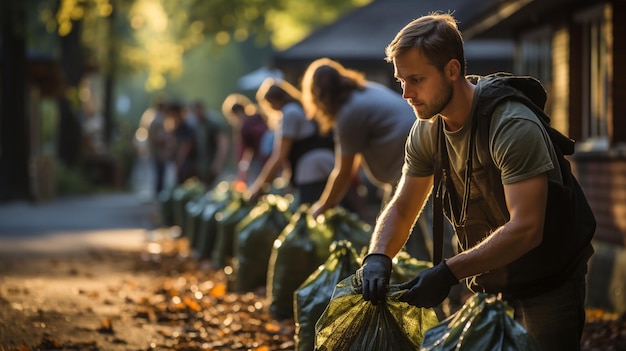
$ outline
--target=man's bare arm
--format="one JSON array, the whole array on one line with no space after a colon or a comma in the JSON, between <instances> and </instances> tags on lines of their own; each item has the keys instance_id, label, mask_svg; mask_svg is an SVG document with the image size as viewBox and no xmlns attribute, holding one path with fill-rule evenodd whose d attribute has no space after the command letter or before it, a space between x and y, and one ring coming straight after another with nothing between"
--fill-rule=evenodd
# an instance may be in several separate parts
<instances>
[{"instance_id":1,"label":"man's bare arm","mask_svg":"<svg viewBox=\"0 0 626 351\"><path fill-rule=\"evenodd\" d=\"M421 211L432 188L433 177L410 177L403 175L391 200L386 206L377 220L370 244L369 253L382 253L392 258L400 251L405 244L409 236L412 227Z\"/></svg>"}]
</instances>

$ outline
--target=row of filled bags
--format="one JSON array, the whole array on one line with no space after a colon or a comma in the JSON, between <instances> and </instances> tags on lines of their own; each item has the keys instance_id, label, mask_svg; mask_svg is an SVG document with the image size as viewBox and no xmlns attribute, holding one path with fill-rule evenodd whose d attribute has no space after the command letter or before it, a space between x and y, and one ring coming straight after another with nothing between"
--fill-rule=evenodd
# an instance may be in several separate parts
<instances>
[{"instance_id":1,"label":"row of filled bags","mask_svg":"<svg viewBox=\"0 0 626 351\"><path fill-rule=\"evenodd\" d=\"M306 206L293 207L294 201L277 189L254 204L247 203L240 192L231 183L221 183L207 192L201 183L189 181L174 189L161 201L164 218L169 218L171 225L179 225L198 256L211 257L214 267L221 268L231 265L234 271L228 288L237 293L251 291L265 285L271 316L277 319L294 318L296 351L401 350L536 350L534 344L523 328L513 320L511 308L502 300L493 295L477 294L467 300L463 307L450 317L440 322L434 310L414 307L397 300L402 294L397 285L410 279L432 264L411 257L407 252L400 252L393 260L391 283L386 303L375 305L362 299L360 283L354 274L361 264L361 258L371 235L371 227L341 207L329 211L316 220L309 215Z\"/></svg>"},{"instance_id":2,"label":"row of filled bags","mask_svg":"<svg viewBox=\"0 0 626 351\"><path fill-rule=\"evenodd\" d=\"M188 238L191 250L196 257L210 259L214 269L232 267L228 289L237 293L255 291L264 286L270 302L270 311L275 319L293 318L293 293L330 255L330 247L333 242L345 240L359 253L367 247L371 234L371 226L360 219L358 215L340 207L334 208L316 219L309 214L307 205L293 205L297 202L280 188L273 188L273 192L260 198L256 203L249 203L233 183L222 182L207 192L203 184L192 178L166 194L160 193L162 217L166 226L181 226L182 235Z\"/></svg>"}]
</instances>

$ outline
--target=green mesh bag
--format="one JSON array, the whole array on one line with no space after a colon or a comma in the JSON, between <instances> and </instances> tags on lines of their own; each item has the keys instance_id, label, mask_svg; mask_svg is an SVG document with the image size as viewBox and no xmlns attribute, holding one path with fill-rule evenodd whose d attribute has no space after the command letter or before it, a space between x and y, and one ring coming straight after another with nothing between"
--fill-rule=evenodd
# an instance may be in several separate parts
<instances>
[{"instance_id":1,"label":"green mesh bag","mask_svg":"<svg viewBox=\"0 0 626 351\"><path fill-rule=\"evenodd\" d=\"M499 299L495 294L478 293L468 299L460 310L426 332L420 351L472 351L476 350L487 351L540 351L532 338L522 326L513 319L513 309L503 300Z\"/></svg>"},{"instance_id":2,"label":"green mesh bag","mask_svg":"<svg viewBox=\"0 0 626 351\"><path fill-rule=\"evenodd\" d=\"M329 304L316 324L316 330L315 351L413 351L417 350L423 338L425 331L438 324L438 320L434 310L415 307L397 300L406 290L399 290L398 285L391 285L385 303L375 305L368 301L363 300L361 293L361 282L353 274L337 284Z\"/></svg>"},{"instance_id":3,"label":"green mesh bag","mask_svg":"<svg viewBox=\"0 0 626 351\"><path fill-rule=\"evenodd\" d=\"M336 285L342 280L355 272L360 266L357 253L348 240L334 241L330 249L330 255L326 262L307 278L307 280L296 290L294 300L295 322L295 334L296 350L301 351L310 351L314 349L315 337L315 324L330 301L333 292Z\"/></svg>"}]
</instances>

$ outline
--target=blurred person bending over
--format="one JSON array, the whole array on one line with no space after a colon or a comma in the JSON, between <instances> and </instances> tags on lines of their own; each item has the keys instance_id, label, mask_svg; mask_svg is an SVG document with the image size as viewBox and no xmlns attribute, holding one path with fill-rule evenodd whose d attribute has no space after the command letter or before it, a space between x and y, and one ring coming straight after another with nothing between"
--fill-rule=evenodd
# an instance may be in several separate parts
<instances>
[{"instance_id":1,"label":"blurred person bending over","mask_svg":"<svg viewBox=\"0 0 626 351\"><path fill-rule=\"evenodd\" d=\"M341 201L361 166L372 183L384 190L383 203L388 201L400 178L404 157L404 147L407 137L415 119L410 108L398 93L381 84L367 80L360 72L346 68L336 61L326 58L316 60L309 65L304 74L302 83L303 103L308 116L317 120L323 133L333 128L336 148L334 168L330 175L322 195L311 207L312 216L318 216ZM414 228L421 232L421 236L415 235L413 239L430 240L431 227L428 216L420 216ZM427 253L410 253L415 256L427 255Z\"/></svg>"},{"instance_id":2,"label":"blurred person bending over","mask_svg":"<svg viewBox=\"0 0 626 351\"><path fill-rule=\"evenodd\" d=\"M264 137L269 130L267 122L264 118L258 111L257 107L245 95L234 93L228 96L224 101L222 105L223 114L226 116L233 128L236 148L237 174L237 179L244 182L247 186L256 179L267 158L261 151L261 143Z\"/></svg>"},{"instance_id":3,"label":"blurred person bending over","mask_svg":"<svg viewBox=\"0 0 626 351\"><path fill-rule=\"evenodd\" d=\"M299 202L309 204L319 199L334 164L333 141L332 133L321 134L317 124L314 120L307 119L300 101L300 92L292 85L286 81L267 78L257 91L257 100L261 106L268 110L267 114L279 113L278 127L275 133L274 147L270 156L259 175L249 188L248 194L253 201L266 192L268 185L276 177L283 166L287 165L291 169L290 182L297 189Z\"/></svg>"},{"instance_id":4,"label":"blurred person bending over","mask_svg":"<svg viewBox=\"0 0 626 351\"><path fill-rule=\"evenodd\" d=\"M186 120L187 117L184 105L176 100L168 104L166 108L166 119L175 126L173 132L176 144L175 151L173 158L176 166L176 176L177 184L182 184L188 179L196 176L194 164L196 144L196 137L192 126Z\"/></svg>"},{"instance_id":5,"label":"blurred person bending over","mask_svg":"<svg viewBox=\"0 0 626 351\"><path fill-rule=\"evenodd\" d=\"M595 229L595 220L582 194L579 201L546 205L563 188L563 178L552 142L539 118L527 105L511 98L505 98L493 109L488 138L490 154L494 167L481 163L481 152L474 122L486 117L475 113L492 79L476 77L477 83L465 75L466 66L462 37L454 18L447 14L435 13L414 20L404 27L386 49L387 61L393 63L395 76L403 88L403 96L413 108L418 119L412 129L406 145L406 159L400 183L392 199L378 218L370 245L369 252L357 274L363 277L363 298L375 303L384 300L390 276L391 260L407 240L412 222L419 214L432 188L439 138L442 158L448 160L452 185L445 188L451 200L443 205L464 251L422 272L401 287L408 290L401 299L415 306L430 308L440 305L454 285L464 278L475 292L501 293L515 310L514 316L537 341L542 350L578 350L585 319L586 264L593 251L589 241ZM501 183L507 214L501 210L490 186L486 186L489 178ZM573 216L567 212L575 206L582 211ZM567 217L549 216L566 212Z\"/></svg>"},{"instance_id":6,"label":"blurred person bending over","mask_svg":"<svg viewBox=\"0 0 626 351\"><path fill-rule=\"evenodd\" d=\"M195 115L196 121L194 128L195 137L196 141L195 146L195 173L202 182L209 186L220 176L224 168L228 153L229 145L229 139L227 134L217 122L213 120L205 108L204 104L200 101L195 101L191 107L191 112Z\"/></svg>"}]
</instances>

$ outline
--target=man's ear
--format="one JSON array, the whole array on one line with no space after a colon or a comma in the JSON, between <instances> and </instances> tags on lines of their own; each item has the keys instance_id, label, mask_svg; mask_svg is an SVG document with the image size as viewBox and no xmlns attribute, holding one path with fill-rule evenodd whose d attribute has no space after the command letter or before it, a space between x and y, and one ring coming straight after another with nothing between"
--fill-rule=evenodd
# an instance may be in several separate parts
<instances>
[{"instance_id":1,"label":"man's ear","mask_svg":"<svg viewBox=\"0 0 626 351\"><path fill-rule=\"evenodd\" d=\"M460 62L456 59L451 59L446 65L444 70L447 77L451 80L455 80L459 79L460 71Z\"/></svg>"}]
</instances>

